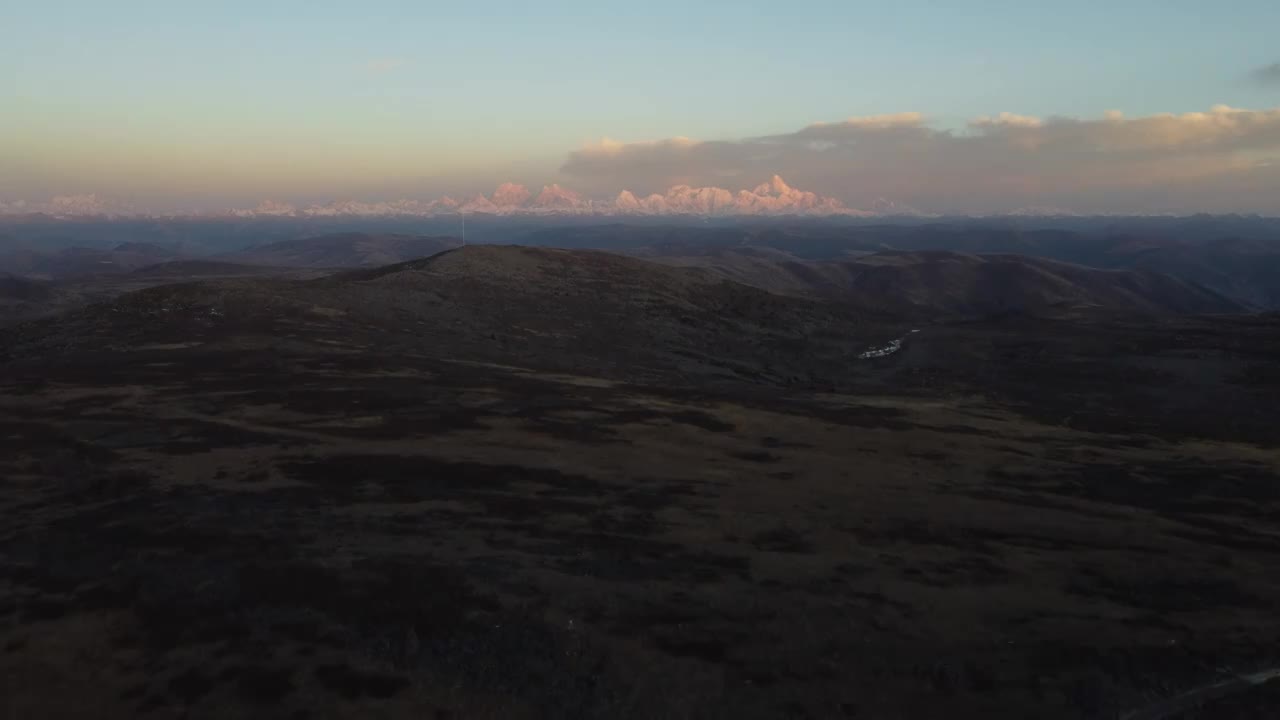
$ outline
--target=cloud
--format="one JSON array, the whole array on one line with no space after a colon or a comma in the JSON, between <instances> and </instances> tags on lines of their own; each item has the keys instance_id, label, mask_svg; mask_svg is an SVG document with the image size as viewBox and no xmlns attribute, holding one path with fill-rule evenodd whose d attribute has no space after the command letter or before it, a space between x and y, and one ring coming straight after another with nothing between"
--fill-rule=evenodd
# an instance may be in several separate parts
<instances>
[{"instance_id":1,"label":"cloud","mask_svg":"<svg viewBox=\"0 0 1280 720\"><path fill-rule=\"evenodd\" d=\"M903 112L905 113L887 114L870 116L854 117L838 123L817 122L811 125L810 129L815 129L835 127L882 129L900 127L917 127L924 123L924 114L917 112Z\"/></svg>"},{"instance_id":2,"label":"cloud","mask_svg":"<svg viewBox=\"0 0 1280 720\"><path fill-rule=\"evenodd\" d=\"M1271 64L1254 69L1250 74L1251 79L1258 84L1266 86L1280 86L1280 62L1276 62Z\"/></svg>"},{"instance_id":3,"label":"cloud","mask_svg":"<svg viewBox=\"0 0 1280 720\"><path fill-rule=\"evenodd\" d=\"M936 211L1002 211L1030 205L1051 204L1085 211L1244 210L1280 212L1280 185L1269 184L1240 196L1241 177L1272 184L1276 173L1257 173L1258 163L1280 158L1280 109L1248 110L1219 105L1205 112L1128 117L1111 110L1099 118L1035 117L1005 112L975 119L959 130L937 129L920 112L879 115L811 125L790 133L737 140L699 141L681 138L639 143L603 142L571 153L561 168L565 174L607 193L626 188L648 194L676 184L707 185L737 177L739 187L749 187L776 173L817 192L863 207L880 197ZM1241 207L1243 201L1257 202L1268 207Z\"/></svg>"},{"instance_id":4,"label":"cloud","mask_svg":"<svg viewBox=\"0 0 1280 720\"><path fill-rule=\"evenodd\" d=\"M971 124L976 127L1030 127L1037 128L1043 126L1044 122L1041 118L1016 114L1007 112L1002 112L994 117L981 117L973 120Z\"/></svg>"},{"instance_id":5,"label":"cloud","mask_svg":"<svg viewBox=\"0 0 1280 720\"><path fill-rule=\"evenodd\" d=\"M362 65L363 69L371 73L380 74L385 74L396 70L402 67L406 64L405 60L397 58L379 58L368 61Z\"/></svg>"}]
</instances>

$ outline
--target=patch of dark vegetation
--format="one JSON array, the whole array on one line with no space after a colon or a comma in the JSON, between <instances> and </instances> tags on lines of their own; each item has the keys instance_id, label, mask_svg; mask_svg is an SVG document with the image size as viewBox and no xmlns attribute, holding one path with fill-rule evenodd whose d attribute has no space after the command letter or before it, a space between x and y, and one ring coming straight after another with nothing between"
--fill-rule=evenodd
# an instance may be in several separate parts
<instances>
[{"instance_id":1,"label":"patch of dark vegetation","mask_svg":"<svg viewBox=\"0 0 1280 720\"><path fill-rule=\"evenodd\" d=\"M231 534L226 529L197 525L180 518L175 521L158 521L151 525L128 522L117 522L101 529L101 536L106 540L132 549L176 549L191 555L208 555L216 553L221 545L231 539ZM250 542L249 536L241 536L240 541Z\"/></svg>"},{"instance_id":2,"label":"patch of dark vegetation","mask_svg":"<svg viewBox=\"0 0 1280 720\"><path fill-rule=\"evenodd\" d=\"M617 495L618 503L643 512L649 512L681 503L689 503L702 495L692 482L670 482L646 481L633 483L631 487L625 489Z\"/></svg>"},{"instance_id":3,"label":"patch of dark vegetation","mask_svg":"<svg viewBox=\"0 0 1280 720\"><path fill-rule=\"evenodd\" d=\"M1044 551L1071 552L1090 549L1103 550L1121 550L1143 554L1162 552L1147 546L1130 544L1121 545L1106 539L1097 539L1084 535L1054 535L1048 530L1041 532L1004 530L987 527L945 527L921 523L899 522L888 525L878 524L841 528L856 536L860 542L871 547L886 547L902 543L913 545L933 545L991 556L1000 554L1003 545Z\"/></svg>"},{"instance_id":4,"label":"patch of dark vegetation","mask_svg":"<svg viewBox=\"0 0 1280 720\"><path fill-rule=\"evenodd\" d=\"M326 433L355 438L387 438L444 435L450 433L471 430L487 430L491 427L482 421L487 415L486 411L463 408L425 408L419 407L383 411L380 416L381 422L370 426L326 427L321 430Z\"/></svg>"},{"instance_id":5,"label":"patch of dark vegetation","mask_svg":"<svg viewBox=\"0 0 1280 720\"><path fill-rule=\"evenodd\" d=\"M1031 475L995 470L989 472L988 476L998 483L1013 488L1008 490L993 488L966 491L958 493L973 498L1028 507L1048 509L1075 514L1092 518L1106 518L1121 519L1128 516L1122 508L1112 508L1064 498L1059 495L1049 495L1031 491L1038 487L1043 487L1045 478Z\"/></svg>"},{"instance_id":6,"label":"patch of dark vegetation","mask_svg":"<svg viewBox=\"0 0 1280 720\"><path fill-rule=\"evenodd\" d=\"M1179 643L1171 645L1167 641L1154 644L1140 642L1120 645L1107 645L1080 639L1066 642L1047 642L1028 649L1023 664L1032 688L1042 695L1046 691L1060 692L1075 717L1155 717L1182 720L1182 714L1145 716L1134 711L1161 707L1160 698L1173 698L1188 688L1203 686L1207 682L1221 682L1224 665L1239 668L1258 667L1263 658L1275 658L1272 650L1242 645L1230 649L1215 644ZM1054 684L1043 679L1054 677L1064 678ZM1204 719L1219 717L1211 714ZM1272 715L1261 715L1258 720Z\"/></svg>"},{"instance_id":7,"label":"patch of dark vegetation","mask_svg":"<svg viewBox=\"0 0 1280 720\"><path fill-rule=\"evenodd\" d=\"M55 620L68 614L72 610L69 604L64 598L49 596L26 599L21 605L22 622L34 622Z\"/></svg>"},{"instance_id":8,"label":"patch of dark vegetation","mask_svg":"<svg viewBox=\"0 0 1280 720\"><path fill-rule=\"evenodd\" d=\"M0 448L20 449L39 458L39 468L45 474L52 477L64 477L78 475L86 471L106 466L118 460L120 456L111 449L81 439L61 427L55 427L50 420L37 416L20 421L0 420Z\"/></svg>"},{"instance_id":9,"label":"patch of dark vegetation","mask_svg":"<svg viewBox=\"0 0 1280 720\"><path fill-rule=\"evenodd\" d=\"M180 435L157 445L165 453L180 455L200 453L222 447L276 446L285 447L295 446L301 444L299 440L285 435L275 435L265 432L246 429L211 421L186 421L179 424L174 430Z\"/></svg>"},{"instance_id":10,"label":"patch of dark vegetation","mask_svg":"<svg viewBox=\"0 0 1280 720\"><path fill-rule=\"evenodd\" d=\"M951 435L968 435L982 437L994 438L1003 437L999 432L972 426L951 424L943 426L927 425L918 425L920 429Z\"/></svg>"},{"instance_id":11,"label":"patch of dark vegetation","mask_svg":"<svg viewBox=\"0 0 1280 720\"><path fill-rule=\"evenodd\" d=\"M77 607L94 610L118 608L127 606L129 598L128 592L122 585L107 583L88 583L78 588L74 595L74 600Z\"/></svg>"},{"instance_id":12,"label":"patch of dark vegetation","mask_svg":"<svg viewBox=\"0 0 1280 720\"><path fill-rule=\"evenodd\" d=\"M637 511L624 508L597 513L591 517L591 527L596 532L640 536L654 535L659 526L658 520L653 513L644 511Z\"/></svg>"},{"instance_id":13,"label":"patch of dark vegetation","mask_svg":"<svg viewBox=\"0 0 1280 720\"><path fill-rule=\"evenodd\" d=\"M722 420L710 413L698 410L685 410L673 411L644 408L629 408L624 410L610 411L607 417L602 419L601 422L614 425L663 422L694 427L711 432L722 433L733 432L737 426Z\"/></svg>"},{"instance_id":14,"label":"patch of dark vegetation","mask_svg":"<svg viewBox=\"0 0 1280 720\"><path fill-rule=\"evenodd\" d=\"M334 500L349 503L365 499L382 500L386 498L407 503L441 499L478 501L490 504L494 510L518 513L533 503L543 512L557 502L569 503L568 511L581 511L583 501L573 499L597 497L603 488L599 482L587 477L563 473L552 469L446 461L424 456L370 455L337 455L296 460L282 464L280 468L285 475L321 489Z\"/></svg>"},{"instance_id":15,"label":"patch of dark vegetation","mask_svg":"<svg viewBox=\"0 0 1280 720\"><path fill-rule=\"evenodd\" d=\"M902 543L917 545L935 545L948 547L973 549L974 539L965 537L965 531L959 528L944 527L922 522L901 521L890 523L877 523L854 527L846 527L842 529L857 537L860 542L872 547L879 547Z\"/></svg>"},{"instance_id":16,"label":"patch of dark vegetation","mask_svg":"<svg viewBox=\"0 0 1280 720\"><path fill-rule=\"evenodd\" d=\"M100 462L103 454L123 450L152 450L172 454L189 454L214 448L261 445L287 445L297 442L291 438L242 428L211 420L189 419L172 419L159 422L152 418L120 413L96 413L91 420L80 420L67 425L67 432L79 438L80 448L95 447L101 450L95 454Z\"/></svg>"},{"instance_id":17,"label":"patch of dark vegetation","mask_svg":"<svg viewBox=\"0 0 1280 720\"><path fill-rule=\"evenodd\" d=\"M1217 512L1252 515L1262 511L1262 505L1280 501L1280 476L1260 465L1242 464L1212 464L1187 458L1175 460L1124 465L1096 463L1081 464L1058 476L1056 484L1046 488L1049 492L1106 503L1126 505L1166 512Z\"/></svg>"},{"instance_id":18,"label":"patch of dark vegetation","mask_svg":"<svg viewBox=\"0 0 1280 720\"><path fill-rule=\"evenodd\" d=\"M1244 526L1239 523L1184 513L1176 513L1169 517L1183 525L1190 526L1190 529L1170 530L1167 534L1199 543L1211 544L1244 552L1255 552L1274 553L1280 550L1280 536L1257 531Z\"/></svg>"},{"instance_id":19,"label":"patch of dark vegetation","mask_svg":"<svg viewBox=\"0 0 1280 720\"><path fill-rule=\"evenodd\" d=\"M151 487L151 478L140 471L100 471L91 471L71 477L65 478L64 490L79 501L96 501L113 500L145 492Z\"/></svg>"},{"instance_id":20,"label":"patch of dark vegetation","mask_svg":"<svg viewBox=\"0 0 1280 720\"><path fill-rule=\"evenodd\" d=\"M1200 701L1188 704L1184 710L1173 716L1173 720L1264 720L1275 717L1280 705L1280 679L1275 679L1260 685L1245 688L1217 697L1207 697Z\"/></svg>"},{"instance_id":21,"label":"patch of dark vegetation","mask_svg":"<svg viewBox=\"0 0 1280 720\"><path fill-rule=\"evenodd\" d=\"M1274 363L1252 363L1236 374L1229 378L1229 382L1247 387L1268 388L1280 387L1280 364Z\"/></svg>"},{"instance_id":22,"label":"patch of dark vegetation","mask_svg":"<svg viewBox=\"0 0 1280 720\"><path fill-rule=\"evenodd\" d=\"M195 668L190 668L169 679L168 685L169 693L182 702L189 705L211 692L215 686L214 680Z\"/></svg>"},{"instance_id":23,"label":"patch of dark vegetation","mask_svg":"<svg viewBox=\"0 0 1280 720\"><path fill-rule=\"evenodd\" d=\"M594 421L585 420L579 421L570 421L544 418L524 426L530 431L545 434L558 439L576 443L592 444L625 443L626 441L619 437L615 429Z\"/></svg>"},{"instance_id":24,"label":"patch of dark vegetation","mask_svg":"<svg viewBox=\"0 0 1280 720\"><path fill-rule=\"evenodd\" d=\"M826 405L812 404L794 410L801 413L829 423L850 427L874 428L899 431L913 430L919 426L915 423L906 419L910 416L906 411L895 408L864 405L835 407Z\"/></svg>"},{"instance_id":25,"label":"patch of dark vegetation","mask_svg":"<svg viewBox=\"0 0 1280 720\"><path fill-rule=\"evenodd\" d=\"M751 537L751 544L758 550L769 552L807 554L814 552L814 546L812 542L805 534L791 527L782 525L761 531Z\"/></svg>"},{"instance_id":26,"label":"patch of dark vegetation","mask_svg":"<svg viewBox=\"0 0 1280 720\"><path fill-rule=\"evenodd\" d=\"M731 453L732 457L756 463L775 463L781 461L783 457L764 451L746 451Z\"/></svg>"},{"instance_id":27,"label":"patch of dark vegetation","mask_svg":"<svg viewBox=\"0 0 1280 720\"><path fill-rule=\"evenodd\" d=\"M653 641L655 645L666 653L679 657L690 657L711 663L719 663L725 660L728 649L727 643L710 631L697 628L691 628L683 632L658 633Z\"/></svg>"},{"instance_id":28,"label":"patch of dark vegetation","mask_svg":"<svg viewBox=\"0 0 1280 720\"><path fill-rule=\"evenodd\" d=\"M385 558L359 561L346 570L299 562L257 563L245 566L239 573L240 600L245 606L284 609L307 609L318 612L340 625L375 633L391 628L410 627L423 636L448 631L461 624L470 613L495 610L493 602L478 595L458 570L411 558L399 560Z\"/></svg>"},{"instance_id":29,"label":"patch of dark vegetation","mask_svg":"<svg viewBox=\"0 0 1280 720\"><path fill-rule=\"evenodd\" d=\"M760 439L760 445L765 448L770 449L784 449L786 448L799 449L813 448L812 444L800 442L784 440L774 436L765 436Z\"/></svg>"},{"instance_id":30,"label":"patch of dark vegetation","mask_svg":"<svg viewBox=\"0 0 1280 720\"><path fill-rule=\"evenodd\" d=\"M748 578L750 564L748 558L693 549L680 544L653 539L601 532L571 532L549 531L542 534L546 539L536 547L540 552L554 556L556 566L564 572L611 582L668 581L707 583L721 580L727 577Z\"/></svg>"},{"instance_id":31,"label":"patch of dark vegetation","mask_svg":"<svg viewBox=\"0 0 1280 720\"><path fill-rule=\"evenodd\" d=\"M258 665L248 665L237 669L237 688L240 695L251 702L263 704L276 704L294 692L293 671L289 669Z\"/></svg>"},{"instance_id":32,"label":"patch of dark vegetation","mask_svg":"<svg viewBox=\"0 0 1280 720\"><path fill-rule=\"evenodd\" d=\"M110 502L128 498L133 494L145 492L150 487L150 479L140 472L116 471L107 466L73 469L68 467L65 471L51 477L46 476L50 493L25 503L21 507L32 510L42 507L47 507L65 502L80 503Z\"/></svg>"},{"instance_id":33,"label":"patch of dark vegetation","mask_svg":"<svg viewBox=\"0 0 1280 720\"><path fill-rule=\"evenodd\" d=\"M723 433L732 432L737 428L734 424L724 421L708 413L698 411L686 410L674 413L667 413L666 418L673 422L688 425L712 432Z\"/></svg>"},{"instance_id":34,"label":"patch of dark vegetation","mask_svg":"<svg viewBox=\"0 0 1280 720\"><path fill-rule=\"evenodd\" d=\"M1013 574L1006 568L985 555L974 555L943 561L925 561L905 570L915 572L903 572L907 579L936 587L949 587L959 585L987 585L1008 582Z\"/></svg>"},{"instance_id":35,"label":"patch of dark vegetation","mask_svg":"<svg viewBox=\"0 0 1280 720\"><path fill-rule=\"evenodd\" d=\"M1243 589L1238 582L1222 578L1188 577L1173 574L1141 573L1120 577L1104 574L1096 570L1084 569L1066 586L1067 592L1086 597L1103 598L1121 605L1164 613L1197 611L1207 607L1257 608L1266 606L1265 602Z\"/></svg>"},{"instance_id":36,"label":"patch of dark vegetation","mask_svg":"<svg viewBox=\"0 0 1280 720\"><path fill-rule=\"evenodd\" d=\"M875 607L881 607L890 608L907 617L911 617L919 613L915 607L907 602L893 598L878 590L858 590L850 593L851 597L859 599L868 603Z\"/></svg>"},{"instance_id":37,"label":"patch of dark vegetation","mask_svg":"<svg viewBox=\"0 0 1280 720\"><path fill-rule=\"evenodd\" d=\"M361 671L345 664L327 664L318 666L314 670L314 675L321 685L347 699L374 698L390 698L408 686L408 680L402 676L382 673Z\"/></svg>"},{"instance_id":38,"label":"patch of dark vegetation","mask_svg":"<svg viewBox=\"0 0 1280 720\"><path fill-rule=\"evenodd\" d=\"M136 711L140 714L149 714L167 706L166 697L161 692L157 691L145 696L139 703Z\"/></svg>"}]
</instances>

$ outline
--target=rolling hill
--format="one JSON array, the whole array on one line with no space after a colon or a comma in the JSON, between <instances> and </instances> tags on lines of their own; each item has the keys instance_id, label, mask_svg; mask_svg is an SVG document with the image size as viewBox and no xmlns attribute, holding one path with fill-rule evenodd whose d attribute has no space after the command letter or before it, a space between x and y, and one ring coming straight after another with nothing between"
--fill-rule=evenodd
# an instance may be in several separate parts
<instances>
[{"instance_id":1,"label":"rolling hill","mask_svg":"<svg viewBox=\"0 0 1280 720\"><path fill-rule=\"evenodd\" d=\"M106 248L74 247L53 250L19 249L0 256L0 271L37 278L57 280L95 275L126 273L146 266L181 258L183 254L157 244L129 242Z\"/></svg>"},{"instance_id":2,"label":"rolling hill","mask_svg":"<svg viewBox=\"0 0 1280 720\"><path fill-rule=\"evenodd\" d=\"M531 244L606 249L642 256L669 257L700 257L724 251L777 251L803 261L834 261L884 251L944 251L988 255L1018 255L1105 269L1159 272L1203 286L1243 304L1260 309L1280 309L1280 237L1267 219L1213 218L1202 224L1193 219L1085 219L1070 227L1056 227L1048 220L1016 222L1006 218L947 222L876 224L844 226L830 223L744 224L736 227L615 224L538 230L524 239Z\"/></svg>"},{"instance_id":3,"label":"rolling hill","mask_svg":"<svg viewBox=\"0 0 1280 720\"><path fill-rule=\"evenodd\" d=\"M0 301L26 302L46 300L54 296L55 292L51 284L46 282L0 272Z\"/></svg>"},{"instance_id":4,"label":"rolling hill","mask_svg":"<svg viewBox=\"0 0 1280 720\"><path fill-rule=\"evenodd\" d=\"M294 268L228 262L218 260L196 259L184 259L164 262L142 267L132 271L131 275L138 278L165 278L192 279L208 277L232 277L252 275L264 275L297 272Z\"/></svg>"},{"instance_id":5,"label":"rolling hill","mask_svg":"<svg viewBox=\"0 0 1280 720\"><path fill-rule=\"evenodd\" d=\"M1241 304L1196 284L1158 272L1103 270L1045 259L1014 255L981 255L944 251L885 251L851 259L808 261L785 255L776 249L751 247L736 249L713 249L697 255L653 256L655 260L677 265L707 269L734 280L779 293L842 300L863 307L939 315L979 316L1010 312L1045 314L1093 309L1114 313L1170 314L1232 313L1242 311Z\"/></svg>"},{"instance_id":6,"label":"rolling hill","mask_svg":"<svg viewBox=\"0 0 1280 720\"><path fill-rule=\"evenodd\" d=\"M218 256L219 261L253 265L266 265L284 267L333 268L380 266L429 256L460 245L460 241L451 237L435 237L391 234L337 233L328 235L276 242Z\"/></svg>"},{"instance_id":7,"label":"rolling hill","mask_svg":"<svg viewBox=\"0 0 1280 720\"><path fill-rule=\"evenodd\" d=\"M609 253L508 246L469 246L414 261L303 280L286 277L219 279L154 287L64 315L55 322L24 328L12 347L36 355L51 344L59 347L159 342L296 338L297 342L328 342L330 338L358 339L383 352L436 352L441 349L497 360L517 351L531 366L559 369L590 367L598 374L614 376L678 375L684 373L775 382L833 373L864 349L902 334L904 325L893 318L810 299L779 295L731 281L705 270L672 267Z\"/></svg>"}]
</instances>

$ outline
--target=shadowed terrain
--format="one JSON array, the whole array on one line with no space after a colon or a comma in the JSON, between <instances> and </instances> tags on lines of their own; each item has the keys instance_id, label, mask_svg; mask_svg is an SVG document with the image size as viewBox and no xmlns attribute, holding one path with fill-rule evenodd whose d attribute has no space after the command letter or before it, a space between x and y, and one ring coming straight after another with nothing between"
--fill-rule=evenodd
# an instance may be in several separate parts
<instances>
[{"instance_id":1,"label":"shadowed terrain","mask_svg":"<svg viewBox=\"0 0 1280 720\"><path fill-rule=\"evenodd\" d=\"M1086 311L1097 307L1108 313L1185 314L1241 312L1243 305L1197 285L1155 272L1102 270L1054 261L1013 255L973 255L946 251L882 252L847 260L803 261L775 250L743 249L714 250L695 256L652 256L674 265L706 268L731 279L775 292L840 300L866 307L881 307L903 313L925 313L933 316L954 315L979 317L1006 312L1046 314Z\"/></svg>"},{"instance_id":2,"label":"shadowed terrain","mask_svg":"<svg viewBox=\"0 0 1280 720\"><path fill-rule=\"evenodd\" d=\"M613 254L540 248L470 247L396 265L315 276L215 277L142 289L56 316L0 329L0 672L17 717L325 717L1098 718L1151 707L1202 685L1279 665L1280 440L1275 431L1280 390L1280 316L1135 315L1127 307L1049 318L1014 312L955 319L765 292L704 268L677 268ZM1275 694L1267 685L1219 699L1244 715ZM896 339L895 352L859 357Z\"/></svg>"},{"instance_id":3,"label":"shadowed terrain","mask_svg":"<svg viewBox=\"0 0 1280 720\"><path fill-rule=\"evenodd\" d=\"M208 260L172 260L127 271L119 270L52 280L43 280L20 276L0 274L0 327L51 316L115 298L123 294L151 287L195 280L223 280L235 278L266 277L299 279L317 277L333 271L248 265Z\"/></svg>"},{"instance_id":4,"label":"shadowed terrain","mask_svg":"<svg viewBox=\"0 0 1280 720\"><path fill-rule=\"evenodd\" d=\"M223 255L219 259L237 263L286 267L327 268L373 266L384 265L429 256L459 245L459 241L450 237L430 237L393 234L377 235L362 233L336 233L328 235L280 241Z\"/></svg>"}]
</instances>

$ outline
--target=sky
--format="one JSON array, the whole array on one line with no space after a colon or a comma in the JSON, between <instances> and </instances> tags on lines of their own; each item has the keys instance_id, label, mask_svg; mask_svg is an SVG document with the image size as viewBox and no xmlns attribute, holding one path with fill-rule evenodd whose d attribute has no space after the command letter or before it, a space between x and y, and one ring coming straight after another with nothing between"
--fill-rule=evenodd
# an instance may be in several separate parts
<instances>
[{"instance_id":1,"label":"sky","mask_svg":"<svg viewBox=\"0 0 1280 720\"><path fill-rule=\"evenodd\" d=\"M253 205L266 198L289 202L415 198L490 191L500 182L561 183L589 196L659 192L677 183L744 189L781 172L792 185L859 206L880 198L930 211L1004 211L1032 205L1084 211L1247 211L1280 214L1280 4L1272 0L1192 1L820 0L798 3L711 0L392 2L5 0L0 15L0 201L42 202L56 195L98 194L157 211Z\"/></svg>"}]
</instances>

